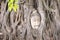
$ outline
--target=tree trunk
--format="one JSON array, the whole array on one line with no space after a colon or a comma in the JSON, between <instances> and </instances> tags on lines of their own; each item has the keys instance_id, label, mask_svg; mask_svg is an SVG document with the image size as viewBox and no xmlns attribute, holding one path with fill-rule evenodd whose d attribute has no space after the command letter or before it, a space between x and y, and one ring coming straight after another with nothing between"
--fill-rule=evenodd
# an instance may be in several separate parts
<instances>
[{"instance_id":1,"label":"tree trunk","mask_svg":"<svg viewBox=\"0 0 60 40\"><path fill-rule=\"evenodd\" d=\"M12 9L12 11L9 11L8 8L8 0L0 0L0 40L60 40L60 30L59 32L60 28L60 0L19 0L18 4L19 6L19 7L16 12Z\"/></svg>"}]
</instances>

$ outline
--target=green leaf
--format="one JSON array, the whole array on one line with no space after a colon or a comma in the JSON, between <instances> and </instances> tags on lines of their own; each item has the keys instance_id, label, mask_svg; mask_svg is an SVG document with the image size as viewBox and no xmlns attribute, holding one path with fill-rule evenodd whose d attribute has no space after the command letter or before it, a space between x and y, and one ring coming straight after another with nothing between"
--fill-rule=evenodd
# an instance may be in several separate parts
<instances>
[{"instance_id":1,"label":"green leaf","mask_svg":"<svg viewBox=\"0 0 60 40\"><path fill-rule=\"evenodd\" d=\"M12 3L15 1L13 0L8 1Z\"/></svg>"},{"instance_id":2,"label":"green leaf","mask_svg":"<svg viewBox=\"0 0 60 40\"><path fill-rule=\"evenodd\" d=\"M14 4L13 9L16 13L17 8L18 10L18 5L16 4Z\"/></svg>"},{"instance_id":3,"label":"green leaf","mask_svg":"<svg viewBox=\"0 0 60 40\"><path fill-rule=\"evenodd\" d=\"M8 10L11 11L13 7L13 4L12 3L9 7L8 5Z\"/></svg>"},{"instance_id":4,"label":"green leaf","mask_svg":"<svg viewBox=\"0 0 60 40\"><path fill-rule=\"evenodd\" d=\"M18 3L18 0L11 0L7 0L9 1L8 4L8 10L11 11L13 9L16 13L16 11L18 8L19 7L17 3ZM15 1L14 5L13 3Z\"/></svg>"},{"instance_id":5,"label":"green leaf","mask_svg":"<svg viewBox=\"0 0 60 40\"><path fill-rule=\"evenodd\" d=\"M18 2L18 0L15 0L15 2Z\"/></svg>"},{"instance_id":6,"label":"green leaf","mask_svg":"<svg viewBox=\"0 0 60 40\"><path fill-rule=\"evenodd\" d=\"M8 10L11 11L12 9L13 8L9 7Z\"/></svg>"}]
</instances>

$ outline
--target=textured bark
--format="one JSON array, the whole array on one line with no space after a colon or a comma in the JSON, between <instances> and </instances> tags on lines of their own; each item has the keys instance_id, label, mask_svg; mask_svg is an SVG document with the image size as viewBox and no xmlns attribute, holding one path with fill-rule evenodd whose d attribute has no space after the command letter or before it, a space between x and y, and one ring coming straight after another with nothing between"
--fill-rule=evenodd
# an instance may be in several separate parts
<instances>
[{"instance_id":1,"label":"textured bark","mask_svg":"<svg viewBox=\"0 0 60 40\"><path fill-rule=\"evenodd\" d=\"M8 3L7 1L9 0L0 0L0 5L1 3L0 8L1 6L0 11L0 40L60 40L60 0L19 0L18 4L19 6L18 11L17 9L17 13L16 11L15 13L13 9L10 13L8 10L8 5L7 7ZM32 18L32 22L31 20Z\"/></svg>"}]
</instances>

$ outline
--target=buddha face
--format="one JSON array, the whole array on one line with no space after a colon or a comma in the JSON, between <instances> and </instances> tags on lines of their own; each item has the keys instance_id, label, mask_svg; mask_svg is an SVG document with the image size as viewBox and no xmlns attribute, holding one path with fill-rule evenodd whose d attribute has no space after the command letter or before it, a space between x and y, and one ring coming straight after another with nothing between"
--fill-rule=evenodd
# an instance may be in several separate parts
<instances>
[{"instance_id":1,"label":"buddha face","mask_svg":"<svg viewBox=\"0 0 60 40\"><path fill-rule=\"evenodd\" d=\"M37 29L39 27L40 23L40 17L35 15L36 16L32 16L31 19L31 25L33 29Z\"/></svg>"}]
</instances>

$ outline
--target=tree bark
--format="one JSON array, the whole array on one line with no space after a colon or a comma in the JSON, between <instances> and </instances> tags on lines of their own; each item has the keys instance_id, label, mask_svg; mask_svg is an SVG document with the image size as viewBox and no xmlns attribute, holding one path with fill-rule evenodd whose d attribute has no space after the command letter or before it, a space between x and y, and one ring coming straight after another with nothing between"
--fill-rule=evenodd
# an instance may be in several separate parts
<instances>
[{"instance_id":1,"label":"tree bark","mask_svg":"<svg viewBox=\"0 0 60 40\"><path fill-rule=\"evenodd\" d=\"M19 7L15 13L14 10L10 11L8 9L8 0L0 0L0 5L1 3L0 8L1 6L0 11L0 40L60 40L60 30L59 32L60 28L60 0L19 0L18 4L19 6Z\"/></svg>"}]
</instances>

